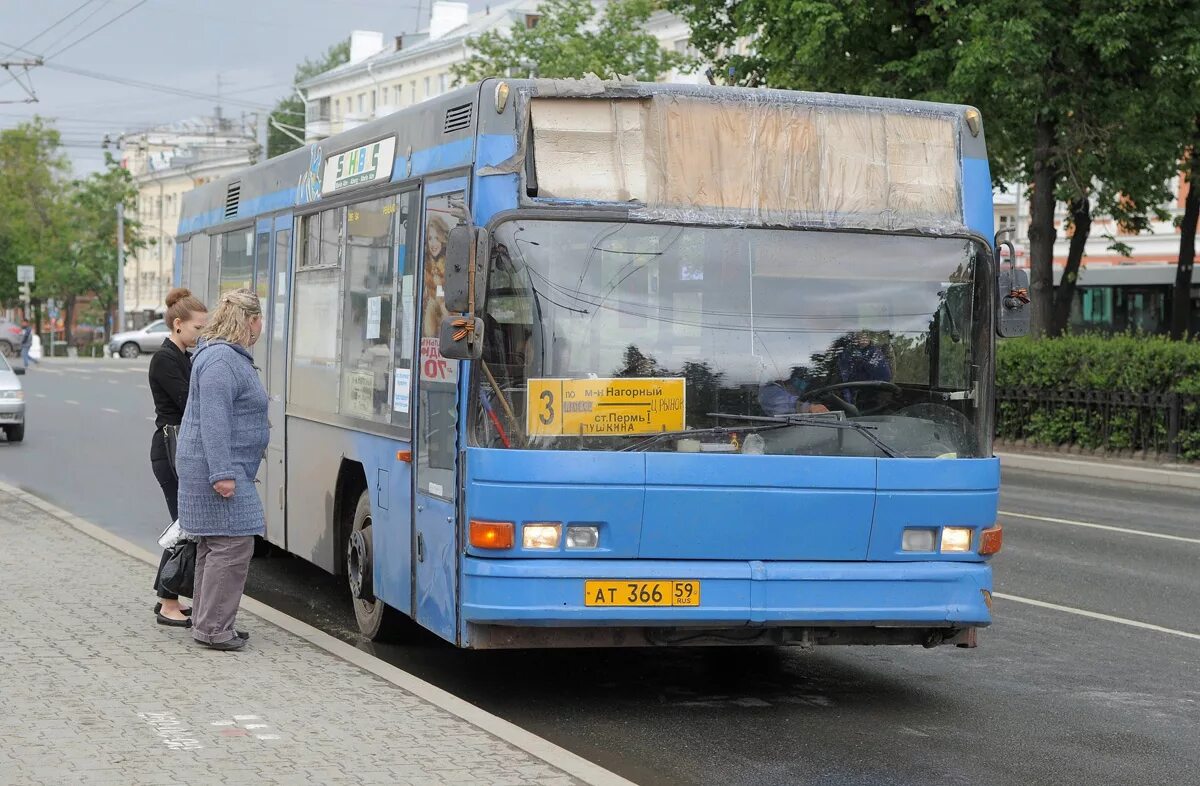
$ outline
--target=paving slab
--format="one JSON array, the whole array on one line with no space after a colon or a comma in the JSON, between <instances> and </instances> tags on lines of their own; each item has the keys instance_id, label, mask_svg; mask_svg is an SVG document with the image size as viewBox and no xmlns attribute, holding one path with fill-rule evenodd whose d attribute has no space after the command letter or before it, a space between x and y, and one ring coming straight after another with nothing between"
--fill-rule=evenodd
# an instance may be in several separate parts
<instances>
[{"instance_id":1,"label":"paving slab","mask_svg":"<svg viewBox=\"0 0 1200 786\"><path fill-rule=\"evenodd\" d=\"M494 784L628 784L624 779L252 599L244 599L237 626L253 634L248 647L240 652L216 652L193 643L189 630L155 625L149 588L153 556L30 495L0 484L0 784L16 786L115 784L333 784L337 783Z\"/></svg>"}]
</instances>

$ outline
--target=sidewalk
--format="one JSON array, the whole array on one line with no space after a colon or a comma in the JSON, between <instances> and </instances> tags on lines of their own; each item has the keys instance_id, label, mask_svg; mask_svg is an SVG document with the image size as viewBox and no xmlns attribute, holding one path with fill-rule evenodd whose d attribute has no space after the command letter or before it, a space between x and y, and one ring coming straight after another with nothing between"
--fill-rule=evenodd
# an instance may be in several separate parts
<instances>
[{"instance_id":1,"label":"sidewalk","mask_svg":"<svg viewBox=\"0 0 1200 786\"><path fill-rule=\"evenodd\" d=\"M1009 446L995 452L1003 468L1044 472L1095 479L1119 481L1190 490L1200 490L1200 469L1184 465L1168 465L1154 466L1141 462L1074 456L1063 456L1045 452L1015 450Z\"/></svg>"},{"instance_id":2,"label":"sidewalk","mask_svg":"<svg viewBox=\"0 0 1200 786\"><path fill-rule=\"evenodd\" d=\"M0 484L0 784L16 786L83 784L238 784L413 784L628 784L611 773L273 609L247 598L238 625L253 634L245 651L221 653L194 645L187 630L153 624L149 554L25 494Z\"/></svg>"}]
</instances>

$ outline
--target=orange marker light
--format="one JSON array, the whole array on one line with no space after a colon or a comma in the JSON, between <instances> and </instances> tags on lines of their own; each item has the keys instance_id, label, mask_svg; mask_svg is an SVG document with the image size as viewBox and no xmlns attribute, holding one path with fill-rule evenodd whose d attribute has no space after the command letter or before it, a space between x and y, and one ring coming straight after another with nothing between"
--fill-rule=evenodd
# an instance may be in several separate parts
<instances>
[{"instance_id":1,"label":"orange marker light","mask_svg":"<svg viewBox=\"0 0 1200 786\"><path fill-rule=\"evenodd\" d=\"M469 527L469 541L473 547L485 549L511 549L514 544L514 524L510 522L494 522L471 520Z\"/></svg>"},{"instance_id":2,"label":"orange marker light","mask_svg":"<svg viewBox=\"0 0 1200 786\"><path fill-rule=\"evenodd\" d=\"M998 524L990 528L983 530L980 535L979 555L989 555L997 553L1001 550L1003 542L1003 530L1001 525Z\"/></svg>"}]
</instances>

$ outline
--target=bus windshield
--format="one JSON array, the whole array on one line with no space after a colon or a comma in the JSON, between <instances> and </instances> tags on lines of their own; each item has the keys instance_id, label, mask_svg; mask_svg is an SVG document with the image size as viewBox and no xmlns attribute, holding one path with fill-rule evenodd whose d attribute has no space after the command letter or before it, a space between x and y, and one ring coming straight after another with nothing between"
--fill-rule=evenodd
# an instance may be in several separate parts
<instances>
[{"instance_id":1,"label":"bus windshield","mask_svg":"<svg viewBox=\"0 0 1200 786\"><path fill-rule=\"evenodd\" d=\"M630 450L862 456L973 457L990 452L989 422L991 321L988 250L971 239L843 232L531 219L517 218L494 229L484 320L484 350L477 381L473 433L477 444L493 447L570 450Z\"/></svg>"}]
</instances>

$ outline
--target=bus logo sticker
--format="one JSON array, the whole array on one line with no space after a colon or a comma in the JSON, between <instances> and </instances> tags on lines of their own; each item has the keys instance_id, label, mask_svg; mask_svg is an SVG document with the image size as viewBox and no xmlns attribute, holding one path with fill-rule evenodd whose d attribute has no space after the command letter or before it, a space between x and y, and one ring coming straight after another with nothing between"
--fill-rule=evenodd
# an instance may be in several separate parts
<instances>
[{"instance_id":1,"label":"bus logo sticker","mask_svg":"<svg viewBox=\"0 0 1200 786\"><path fill-rule=\"evenodd\" d=\"M388 180L391 178L396 137L393 136L330 156L325 161L321 191L323 195L344 189Z\"/></svg>"},{"instance_id":2,"label":"bus logo sticker","mask_svg":"<svg viewBox=\"0 0 1200 786\"><path fill-rule=\"evenodd\" d=\"M527 433L531 436L610 436L648 434L684 429L685 416L685 378L599 378L577 379L530 379L528 385Z\"/></svg>"}]
</instances>

